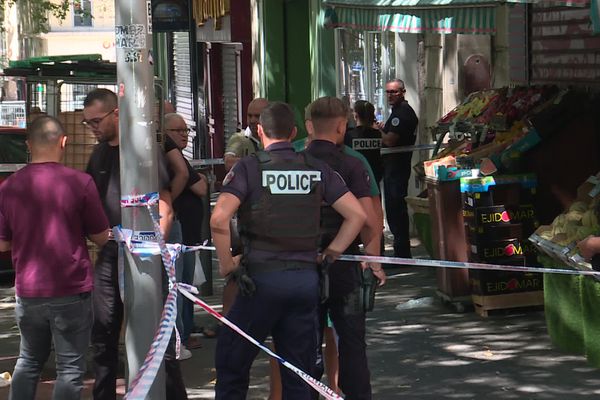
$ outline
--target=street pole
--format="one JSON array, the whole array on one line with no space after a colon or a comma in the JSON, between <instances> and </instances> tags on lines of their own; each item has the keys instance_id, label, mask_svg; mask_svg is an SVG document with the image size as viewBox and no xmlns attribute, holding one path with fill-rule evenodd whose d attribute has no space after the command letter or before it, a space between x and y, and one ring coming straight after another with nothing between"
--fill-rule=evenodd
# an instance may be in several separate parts
<instances>
[{"instance_id":1,"label":"street pole","mask_svg":"<svg viewBox=\"0 0 600 400\"><path fill-rule=\"evenodd\" d=\"M155 101L153 79L151 0L115 0L115 38L117 54L117 75L119 108L121 194L125 195L144 194L158 191L157 152L156 136L153 113ZM125 263L124 304L126 323L126 332L125 336L128 367L128 383L130 384L142 365L159 324L163 303L161 261L158 256L143 260L125 251ZM125 228L131 229L139 235L147 237L148 232L153 232L153 225L148 212L144 208L122 208L122 223ZM166 395L164 370L162 366L146 399L163 400Z\"/></svg>"}]
</instances>

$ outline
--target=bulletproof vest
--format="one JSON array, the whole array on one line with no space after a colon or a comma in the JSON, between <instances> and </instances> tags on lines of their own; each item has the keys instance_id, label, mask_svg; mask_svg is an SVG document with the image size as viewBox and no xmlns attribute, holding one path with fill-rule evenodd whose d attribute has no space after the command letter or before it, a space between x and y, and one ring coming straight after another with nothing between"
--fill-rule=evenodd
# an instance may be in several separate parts
<instances>
[{"instance_id":1,"label":"bulletproof vest","mask_svg":"<svg viewBox=\"0 0 600 400\"><path fill-rule=\"evenodd\" d=\"M276 153L260 151L254 155L258 160L261 195L257 200L246 202L240 208L238 215L239 230L243 245L252 249L277 252L286 251L315 251L318 245L320 216L320 207L322 196L321 171L315 166L315 161L308 154L298 153L294 159L285 159Z\"/></svg>"},{"instance_id":2,"label":"bulletproof vest","mask_svg":"<svg viewBox=\"0 0 600 400\"><path fill-rule=\"evenodd\" d=\"M344 220L344 218L330 205L323 202L321 208L321 236L319 246L322 249L326 248L329 244L336 236ZM345 180L343 168L345 155L342 148L336 146L336 151L332 152L328 149L319 148L311 148L310 154L316 158L327 163L333 170L338 172Z\"/></svg>"},{"instance_id":3,"label":"bulletproof vest","mask_svg":"<svg viewBox=\"0 0 600 400\"><path fill-rule=\"evenodd\" d=\"M363 126L361 126L354 129L349 132L350 138L350 147L362 154L368 159L373 158L379 158L382 141L380 132L374 129L369 129Z\"/></svg>"}]
</instances>

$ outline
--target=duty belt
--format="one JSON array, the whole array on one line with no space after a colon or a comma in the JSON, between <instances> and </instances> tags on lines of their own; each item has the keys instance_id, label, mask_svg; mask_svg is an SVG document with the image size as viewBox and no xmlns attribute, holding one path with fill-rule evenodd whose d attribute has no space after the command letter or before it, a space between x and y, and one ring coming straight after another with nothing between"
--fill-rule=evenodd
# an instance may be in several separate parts
<instances>
[{"instance_id":1,"label":"duty belt","mask_svg":"<svg viewBox=\"0 0 600 400\"><path fill-rule=\"evenodd\" d=\"M247 270L249 275L254 275L260 273L279 271L296 270L312 270L316 271L317 267L316 263L298 261L280 260L276 261L272 260L271 261L255 262L248 262L246 265Z\"/></svg>"}]
</instances>

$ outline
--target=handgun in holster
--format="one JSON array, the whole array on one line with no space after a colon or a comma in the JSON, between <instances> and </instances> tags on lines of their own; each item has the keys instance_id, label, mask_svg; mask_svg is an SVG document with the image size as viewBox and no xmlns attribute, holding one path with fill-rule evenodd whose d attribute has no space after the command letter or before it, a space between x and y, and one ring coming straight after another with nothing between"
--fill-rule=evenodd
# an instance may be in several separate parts
<instances>
[{"instance_id":1,"label":"handgun in holster","mask_svg":"<svg viewBox=\"0 0 600 400\"><path fill-rule=\"evenodd\" d=\"M375 277L371 268L367 268L362 271L361 297L363 300L363 308L366 313L374 309L375 299L375 294L377 286L377 280Z\"/></svg>"},{"instance_id":2,"label":"handgun in holster","mask_svg":"<svg viewBox=\"0 0 600 400\"><path fill-rule=\"evenodd\" d=\"M373 310L374 306L376 284L376 280L371 269L368 268L359 272L359 284L349 293L344 298L344 313L347 315L352 315L359 314Z\"/></svg>"},{"instance_id":3,"label":"handgun in holster","mask_svg":"<svg viewBox=\"0 0 600 400\"><path fill-rule=\"evenodd\" d=\"M241 263L237 269L231 273L231 279L235 280L237 284L239 289L239 293L243 296L251 297L254 293L256 289L255 284L252 279L248 274L247 268Z\"/></svg>"},{"instance_id":4,"label":"handgun in holster","mask_svg":"<svg viewBox=\"0 0 600 400\"><path fill-rule=\"evenodd\" d=\"M320 287L320 297L321 303L325 303L329 297L330 284L329 279L329 269L331 262L325 257L319 265L318 269L320 280L319 279Z\"/></svg>"}]
</instances>

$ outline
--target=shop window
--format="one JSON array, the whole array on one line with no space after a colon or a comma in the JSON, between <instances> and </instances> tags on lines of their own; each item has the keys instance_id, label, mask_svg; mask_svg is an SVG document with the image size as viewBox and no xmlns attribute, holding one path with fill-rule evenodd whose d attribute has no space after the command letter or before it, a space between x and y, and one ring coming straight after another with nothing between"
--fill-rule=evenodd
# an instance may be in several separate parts
<instances>
[{"instance_id":1,"label":"shop window","mask_svg":"<svg viewBox=\"0 0 600 400\"><path fill-rule=\"evenodd\" d=\"M92 9L90 0L73 0L73 16L74 20L73 23L75 27L92 27L92 17L91 13Z\"/></svg>"},{"instance_id":2,"label":"shop window","mask_svg":"<svg viewBox=\"0 0 600 400\"><path fill-rule=\"evenodd\" d=\"M385 83L390 79L395 77L395 34L391 32L362 32L343 29L336 29L337 65L337 78L338 96L348 100L351 106L356 100L364 99L374 104L378 118L384 118L387 111L385 92Z\"/></svg>"}]
</instances>

